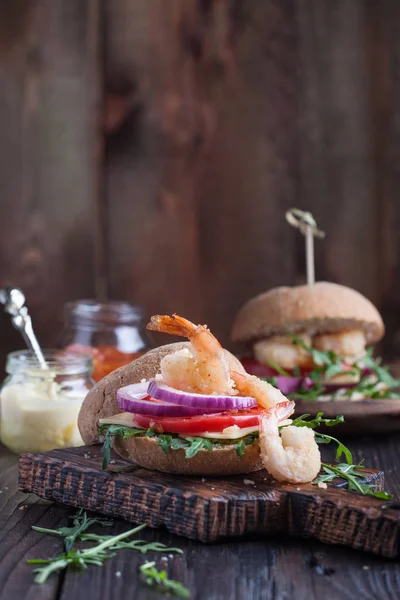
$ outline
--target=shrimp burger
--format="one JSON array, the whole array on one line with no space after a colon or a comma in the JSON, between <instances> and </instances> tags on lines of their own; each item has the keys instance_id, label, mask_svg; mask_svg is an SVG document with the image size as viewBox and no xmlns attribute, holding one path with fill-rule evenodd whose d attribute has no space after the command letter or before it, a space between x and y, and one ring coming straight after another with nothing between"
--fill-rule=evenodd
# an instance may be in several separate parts
<instances>
[{"instance_id":1,"label":"shrimp burger","mask_svg":"<svg viewBox=\"0 0 400 600\"><path fill-rule=\"evenodd\" d=\"M146 468L182 475L224 475L249 473L268 466L261 447L270 440L279 441L278 426L293 413L294 404L269 383L247 374L239 361L222 347L206 326L196 325L180 316L153 316L147 328L188 338L189 342L171 344L154 349L130 364L115 371L99 382L87 395L79 415L78 425L85 444L95 443L102 439L105 465L109 459L111 446L123 457ZM265 443L259 434L260 422L269 413L266 425L273 431L273 435L265 436ZM295 481L304 479L304 475L274 473L271 464L268 470L276 477ZM314 477L320 468L319 452L315 444L315 461L310 478ZM311 437L307 442L313 442L313 431L303 428L301 435Z\"/></svg>"},{"instance_id":2,"label":"shrimp burger","mask_svg":"<svg viewBox=\"0 0 400 600\"><path fill-rule=\"evenodd\" d=\"M244 343L250 351L241 361L248 372L268 380L291 398L308 400L341 399L359 400L363 399L399 396L393 390L400 385L380 363L380 359L374 359L372 345L380 340L384 333L384 326L379 312L369 300L353 289L333 283L319 282L312 285L275 288L248 301L240 310L234 322L232 333L232 341Z\"/></svg>"}]
</instances>

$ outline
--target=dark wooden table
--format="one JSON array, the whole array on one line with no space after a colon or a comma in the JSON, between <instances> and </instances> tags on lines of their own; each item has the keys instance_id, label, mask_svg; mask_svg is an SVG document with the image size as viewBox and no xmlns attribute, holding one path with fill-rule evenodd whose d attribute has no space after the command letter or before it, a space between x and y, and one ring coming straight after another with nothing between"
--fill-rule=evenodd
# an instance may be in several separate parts
<instances>
[{"instance_id":1,"label":"dark wooden table","mask_svg":"<svg viewBox=\"0 0 400 600\"><path fill-rule=\"evenodd\" d=\"M184 551L183 555L156 554L155 558L160 567L165 566L170 576L183 582L191 589L193 599L226 600L294 599L299 600L339 600L356 598L360 600L397 600L400 596L400 566L396 562L338 547L332 547L297 539L269 539L237 541L212 545L205 545L174 536L165 531L146 529L139 536L143 538L181 547ZM141 583L138 577L138 565L155 555L142 555L131 550L121 551L101 567L90 567L87 572L67 572L52 577L43 585L33 584L32 569L25 561L30 558L46 558L57 555L62 549L61 539L31 531L31 525L54 528L66 525L68 516L74 512L62 506L46 502L33 495L22 494L17 488L17 458L0 445L0 600L24 600L96 600L118 598L141 600L162 598ZM400 434L382 438L350 440L349 444L357 459L365 458L365 465L385 470L386 489L400 496L400 471L398 466L400 454ZM117 533L128 529L128 524L119 520L109 531Z\"/></svg>"}]
</instances>

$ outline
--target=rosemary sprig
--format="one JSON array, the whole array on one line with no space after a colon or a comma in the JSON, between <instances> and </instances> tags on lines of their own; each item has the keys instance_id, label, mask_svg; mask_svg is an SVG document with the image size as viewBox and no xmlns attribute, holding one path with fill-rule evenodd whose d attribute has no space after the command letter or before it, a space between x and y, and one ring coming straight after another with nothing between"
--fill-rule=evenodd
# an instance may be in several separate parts
<instances>
[{"instance_id":1,"label":"rosemary sprig","mask_svg":"<svg viewBox=\"0 0 400 600\"><path fill-rule=\"evenodd\" d=\"M147 562L141 565L139 569L142 578L146 584L161 592L171 594L180 598L190 598L190 591L180 582L174 580L168 579L166 570L158 571L153 560L152 562Z\"/></svg>"}]
</instances>

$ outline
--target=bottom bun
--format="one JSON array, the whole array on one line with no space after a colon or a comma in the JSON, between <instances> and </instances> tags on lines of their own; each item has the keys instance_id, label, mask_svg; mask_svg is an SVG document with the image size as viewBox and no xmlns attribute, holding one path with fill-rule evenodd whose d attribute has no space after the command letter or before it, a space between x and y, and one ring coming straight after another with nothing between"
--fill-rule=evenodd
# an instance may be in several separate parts
<instances>
[{"instance_id":1,"label":"bottom bun","mask_svg":"<svg viewBox=\"0 0 400 600\"><path fill-rule=\"evenodd\" d=\"M234 448L234 444L222 444L210 451L201 449L193 458L186 458L184 449L173 450L169 449L166 454L158 444L157 438L143 437L132 437L125 440L121 438L115 438L113 444L115 451L122 457L147 469L160 471L171 474L192 475L206 475L213 476L243 474L254 472L263 469L258 440L246 446L243 456L238 456Z\"/></svg>"}]
</instances>

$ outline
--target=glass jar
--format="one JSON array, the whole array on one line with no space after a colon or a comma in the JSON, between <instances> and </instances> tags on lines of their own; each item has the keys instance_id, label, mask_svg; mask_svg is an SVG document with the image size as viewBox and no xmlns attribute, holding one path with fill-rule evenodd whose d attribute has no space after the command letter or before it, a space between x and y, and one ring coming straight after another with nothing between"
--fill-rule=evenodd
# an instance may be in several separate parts
<instances>
[{"instance_id":1,"label":"glass jar","mask_svg":"<svg viewBox=\"0 0 400 600\"><path fill-rule=\"evenodd\" d=\"M7 377L0 390L0 440L13 452L46 451L56 448L70 447L84 445L77 425L77 417L84 398L94 384L91 375L93 364L91 357L83 354L53 350L45 351L46 369L42 366L30 350L8 353L6 365Z\"/></svg>"},{"instance_id":2,"label":"glass jar","mask_svg":"<svg viewBox=\"0 0 400 600\"><path fill-rule=\"evenodd\" d=\"M128 364L143 354L151 347L150 338L145 328L144 315L143 309L124 302L113 301L102 303L92 300L82 300L67 303L65 307L65 327L62 342L62 347L69 350L85 352L93 357L94 365L93 380L98 381L108 374L121 366Z\"/></svg>"}]
</instances>

